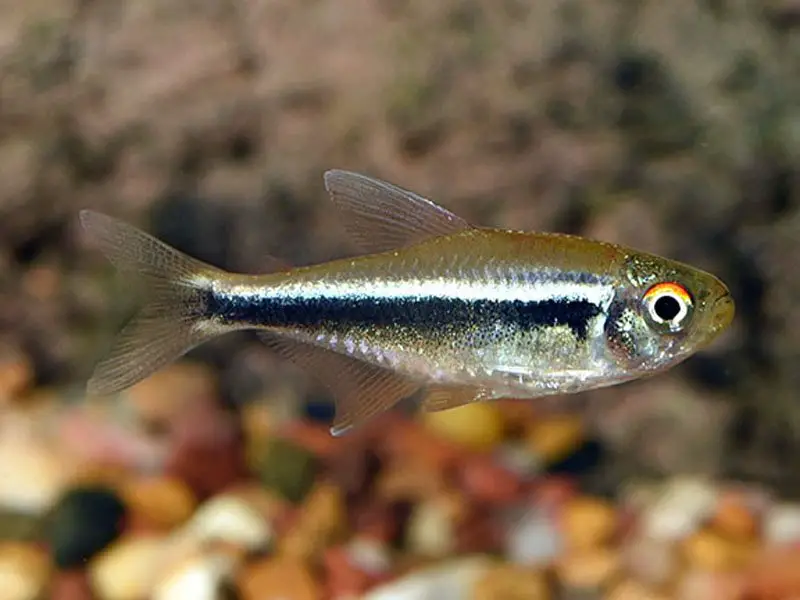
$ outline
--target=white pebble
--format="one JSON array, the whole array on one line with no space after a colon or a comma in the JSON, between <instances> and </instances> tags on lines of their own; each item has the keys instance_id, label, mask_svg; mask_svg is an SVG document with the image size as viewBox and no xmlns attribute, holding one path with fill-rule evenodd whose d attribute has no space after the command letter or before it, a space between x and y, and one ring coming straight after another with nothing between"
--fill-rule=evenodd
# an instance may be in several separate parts
<instances>
[{"instance_id":1,"label":"white pebble","mask_svg":"<svg viewBox=\"0 0 800 600\"><path fill-rule=\"evenodd\" d=\"M491 564L490 560L484 557L468 557L445 563L432 568L419 571L375 588L362 597L362 600L439 600L445 598L449 600L470 600L475 586L478 580L488 569Z\"/></svg>"},{"instance_id":2,"label":"white pebble","mask_svg":"<svg viewBox=\"0 0 800 600\"><path fill-rule=\"evenodd\" d=\"M783 545L797 543L800 539L800 505L785 503L775 505L767 511L764 517L763 532L764 539L767 544L774 545Z\"/></svg>"},{"instance_id":3,"label":"white pebble","mask_svg":"<svg viewBox=\"0 0 800 600\"><path fill-rule=\"evenodd\" d=\"M6 416L0 424L0 464L4 467L0 480L0 506L23 513L37 514L47 511L54 503L64 488L70 473L63 459L45 447L43 443L24 420Z\"/></svg>"},{"instance_id":4,"label":"white pebble","mask_svg":"<svg viewBox=\"0 0 800 600\"><path fill-rule=\"evenodd\" d=\"M496 452L496 456L498 461L501 465L517 475L524 478L532 478L541 474L543 467L542 460L534 453L529 450L524 444L518 443L506 443L499 447Z\"/></svg>"},{"instance_id":5,"label":"white pebble","mask_svg":"<svg viewBox=\"0 0 800 600\"><path fill-rule=\"evenodd\" d=\"M408 524L408 544L410 549L420 555L435 558L447 556L454 551L455 539L454 527L444 505L439 502L428 500L421 503L414 509Z\"/></svg>"},{"instance_id":6,"label":"white pebble","mask_svg":"<svg viewBox=\"0 0 800 600\"><path fill-rule=\"evenodd\" d=\"M506 539L506 553L510 561L523 565L536 565L548 563L560 555L563 549L563 540L560 532L554 520L541 511L533 509L526 513L509 527Z\"/></svg>"},{"instance_id":7,"label":"white pebble","mask_svg":"<svg viewBox=\"0 0 800 600\"><path fill-rule=\"evenodd\" d=\"M666 485L663 491L644 514L642 525L644 535L661 540L679 540L693 533L705 519L711 515L717 503L719 493L712 484L702 479L685 477L674 480Z\"/></svg>"},{"instance_id":8,"label":"white pebble","mask_svg":"<svg viewBox=\"0 0 800 600\"><path fill-rule=\"evenodd\" d=\"M355 538L348 546L347 550L350 560L363 571L370 574L376 575L388 572L391 568L391 558L388 549L383 543L376 540L364 538Z\"/></svg>"},{"instance_id":9,"label":"white pebble","mask_svg":"<svg viewBox=\"0 0 800 600\"><path fill-rule=\"evenodd\" d=\"M224 597L224 589L234 570L236 562L233 557L222 555L208 555L197 557L181 565L165 577L156 585L153 596L153 600L183 600L189 598L193 600L218 600Z\"/></svg>"},{"instance_id":10,"label":"white pebble","mask_svg":"<svg viewBox=\"0 0 800 600\"><path fill-rule=\"evenodd\" d=\"M184 540L188 539L201 544L219 541L231 543L252 551L266 548L271 544L274 534L272 526L262 514L242 499L231 495L222 495L213 498L202 504L192 518L177 534L177 538Z\"/></svg>"}]
</instances>

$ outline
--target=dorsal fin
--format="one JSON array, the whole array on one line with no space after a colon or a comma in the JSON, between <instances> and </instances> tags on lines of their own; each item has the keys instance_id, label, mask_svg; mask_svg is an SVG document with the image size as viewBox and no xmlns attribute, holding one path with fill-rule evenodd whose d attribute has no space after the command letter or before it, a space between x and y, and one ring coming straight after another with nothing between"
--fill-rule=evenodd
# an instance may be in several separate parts
<instances>
[{"instance_id":1,"label":"dorsal fin","mask_svg":"<svg viewBox=\"0 0 800 600\"><path fill-rule=\"evenodd\" d=\"M309 344L275 332L262 331L257 334L265 345L282 358L293 363L328 388L333 396L336 408L335 418L331 428L332 435L339 436L391 408L400 401L418 391L421 385L393 371L317 346Z\"/></svg>"},{"instance_id":2,"label":"dorsal fin","mask_svg":"<svg viewBox=\"0 0 800 600\"><path fill-rule=\"evenodd\" d=\"M324 175L325 187L344 218L345 227L356 243L367 253L377 253L396 249L417 243L429 238L453 234L471 227L468 222L425 198L395 185L355 173L341 170L329 170Z\"/></svg>"}]
</instances>

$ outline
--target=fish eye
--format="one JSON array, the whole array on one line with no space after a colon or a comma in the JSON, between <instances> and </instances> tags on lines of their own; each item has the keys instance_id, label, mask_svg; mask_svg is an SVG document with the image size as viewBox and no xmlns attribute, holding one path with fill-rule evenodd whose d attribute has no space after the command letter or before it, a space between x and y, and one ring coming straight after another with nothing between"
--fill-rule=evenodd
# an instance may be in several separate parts
<instances>
[{"instance_id":1,"label":"fish eye","mask_svg":"<svg viewBox=\"0 0 800 600\"><path fill-rule=\"evenodd\" d=\"M675 282L663 282L654 285L645 292L643 299L648 319L656 326L675 332L683 328L688 321L693 307L693 303L691 295L685 287Z\"/></svg>"}]
</instances>

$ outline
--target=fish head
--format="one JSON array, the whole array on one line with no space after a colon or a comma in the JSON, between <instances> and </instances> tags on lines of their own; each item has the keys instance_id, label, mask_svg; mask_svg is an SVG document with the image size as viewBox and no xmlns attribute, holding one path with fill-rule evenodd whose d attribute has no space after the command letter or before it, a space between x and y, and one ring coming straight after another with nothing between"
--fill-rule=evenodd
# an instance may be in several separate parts
<instances>
[{"instance_id":1,"label":"fish head","mask_svg":"<svg viewBox=\"0 0 800 600\"><path fill-rule=\"evenodd\" d=\"M624 259L619 280L620 284L610 305L604 330L606 345L619 367L630 373L642 374L664 370L676 365L710 344L731 324L735 311L735 305L727 286L712 274L679 262L643 253L630 252Z\"/></svg>"}]
</instances>

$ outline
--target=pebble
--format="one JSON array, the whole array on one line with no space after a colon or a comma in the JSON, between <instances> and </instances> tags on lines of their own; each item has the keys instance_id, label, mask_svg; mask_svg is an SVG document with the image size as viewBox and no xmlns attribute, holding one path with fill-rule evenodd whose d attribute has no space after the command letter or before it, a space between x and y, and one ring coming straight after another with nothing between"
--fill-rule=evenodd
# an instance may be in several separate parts
<instances>
[{"instance_id":1,"label":"pebble","mask_svg":"<svg viewBox=\"0 0 800 600\"><path fill-rule=\"evenodd\" d=\"M244 567L238 575L237 579L238 587L242 600L319 600L321 596L321 589L309 570L302 562L286 558L267 558Z\"/></svg>"},{"instance_id":2,"label":"pebble","mask_svg":"<svg viewBox=\"0 0 800 600\"><path fill-rule=\"evenodd\" d=\"M650 538L636 534L625 540L622 551L625 565L630 575L648 585L660 586L672 581L677 574L680 567L679 561L678 550L672 542L659 539Z\"/></svg>"},{"instance_id":3,"label":"pebble","mask_svg":"<svg viewBox=\"0 0 800 600\"><path fill-rule=\"evenodd\" d=\"M326 577L327 591L330 598L358 598L370 587L371 579L369 574L352 561L347 549L342 546L337 546L328 549L325 554L324 561Z\"/></svg>"},{"instance_id":4,"label":"pebble","mask_svg":"<svg viewBox=\"0 0 800 600\"><path fill-rule=\"evenodd\" d=\"M524 444L519 442L507 442L499 446L494 454L499 465L513 473L523 481L530 481L542 473L543 469L542 460Z\"/></svg>"},{"instance_id":5,"label":"pebble","mask_svg":"<svg viewBox=\"0 0 800 600\"><path fill-rule=\"evenodd\" d=\"M456 527L451 510L442 502L433 498L421 502L414 508L407 527L406 542L408 549L412 552L421 556L435 558L444 557L454 552L456 547L455 531Z\"/></svg>"},{"instance_id":6,"label":"pebble","mask_svg":"<svg viewBox=\"0 0 800 600\"><path fill-rule=\"evenodd\" d=\"M0 509L0 542L9 541L32 541L36 538L41 521L39 516L26 513L8 510Z\"/></svg>"},{"instance_id":7,"label":"pebble","mask_svg":"<svg viewBox=\"0 0 800 600\"><path fill-rule=\"evenodd\" d=\"M55 572L49 586L49 600L96 600L96 596L89 581L87 573L82 569L73 569L71 570L59 571Z\"/></svg>"},{"instance_id":8,"label":"pebble","mask_svg":"<svg viewBox=\"0 0 800 600\"><path fill-rule=\"evenodd\" d=\"M126 509L119 496L109 488L102 486L86 486L69 489L59 500L49 515L44 530L44 537L51 550L55 564L63 570L81 566L87 561L100 552L120 536L124 528Z\"/></svg>"},{"instance_id":9,"label":"pebble","mask_svg":"<svg viewBox=\"0 0 800 600\"><path fill-rule=\"evenodd\" d=\"M519 497L522 490L522 483L515 474L499 465L489 457L479 456L465 460L460 471L460 482L466 493L475 501L501 505L511 503Z\"/></svg>"},{"instance_id":10,"label":"pebble","mask_svg":"<svg viewBox=\"0 0 800 600\"><path fill-rule=\"evenodd\" d=\"M800 596L800 548L796 547L792 548L773 548L765 550L746 570L746 588L748 600L789 600Z\"/></svg>"},{"instance_id":11,"label":"pebble","mask_svg":"<svg viewBox=\"0 0 800 600\"><path fill-rule=\"evenodd\" d=\"M711 572L726 571L741 567L748 557L747 551L750 547L726 537L710 529L703 529L693 534L683 542L683 552L687 563L698 570Z\"/></svg>"},{"instance_id":12,"label":"pebble","mask_svg":"<svg viewBox=\"0 0 800 600\"><path fill-rule=\"evenodd\" d=\"M517 565L496 565L487 570L475 584L473 592L471 596L472 600L549 600L552 596L549 583L546 576L542 571Z\"/></svg>"},{"instance_id":13,"label":"pebble","mask_svg":"<svg viewBox=\"0 0 800 600\"><path fill-rule=\"evenodd\" d=\"M374 576L382 576L389 573L392 565L392 560L387 545L378 540L363 536L356 536L346 545L346 551L351 562L363 571Z\"/></svg>"},{"instance_id":14,"label":"pebble","mask_svg":"<svg viewBox=\"0 0 800 600\"><path fill-rule=\"evenodd\" d=\"M308 497L295 524L279 542L279 549L281 554L298 560L315 561L319 559L327 546L341 541L346 533L346 512L344 499L340 489L331 484L323 483L318 485Z\"/></svg>"},{"instance_id":15,"label":"pebble","mask_svg":"<svg viewBox=\"0 0 800 600\"><path fill-rule=\"evenodd\" d=\"M29 388L33 381L34 375L33 365L28 357L24 353L17 351L8 352L4 352L0 360L0 405L20 398Z\"/></svg>"},{"instance_id":16,"label":"pebble","mask_svg":"<svg viewBox=\"0 0 800 600\"><path fill-rule=\"evenodd\" d=\"M582 419L578 416L564 415L551 415L534 422L528 431L526 437L528 447L532 453L539 457L543 464L551 464L565 459L580 446L585 437L585 431Z\"/></svg>"},{"instance_id":17,"label":"pebble","mask_svg":"<svg viewBox=\"0 0 800 600\"><path fill-rule=\"evenodd\" d=\"M444 481L441 473L435 466L416 459L411 460L399 460L388 465L379 475L376 482L376 494L380 499L392 502L403 501L415 502L439 493L444 487Z\"/></svg>"},{"instance_id":18,"label":"pebble","mask_svg":"<svg viewBox=\"0 0 800 600\"><path fill-rule=\"evenodd\" d=\"M463 448L451 439L442 436L419 422L394 421L391 427L387 427L383 436L378 438L378 451L384 455L401 459L403 463L410 463L418 465L424 465L433 472L441 473L459 464L463 458ZM444 411L448 414L453 411Z\"/></svg>"},{"instance_id":19,"label":"pebble","mask_svg":"<svg viewBox=\"0 0 800 600\"><path fill-rule=\"evenodd\" d=\"M456 532L456 549L458 555L465 555L481 553L495 554L501 550L504 543L504 531L499 520L493 513L492 509L488 507L473 506L463 521L459 522Z\"/></svg>"},{"instance_id":20,"label":"pebble","mask_svg":"<svg viewBox=\"0 0 800 600\"><path fill-rule=\"evenodd\" d=\"M556 567L556 572L563 586L573 591L583 591L600 590L613 581L621 572L623 562L617 550L606 548L595 548L571 553L558 560Z\"/></svg>"},{"instance_id":21,"label":"pebble","mask_svg":"<svg viewBox=\"0 0 800 600\"><path fill-rule=\"evenodd\" d=\"M330 434L329 428L317 423L306 420L298 420L283 424L278 433L281 438L310 452L318 458L323 460L334 456L341 445L339 440ZM264 443L258 445L262 453L270 438L265 438ZM260 453L256 460L260 460Z\"/></svg>"},{"instance_id":22,"label":"pebble","mask_svg":"<svg viewBox=\"0 0 800 600\"><path fill-rule=\"evenodd\" d=\"M176 537L183 540L192 540L196 545L204 546L219 542L225 543L240 547L249 552L254 552L268 549L272 543L275 535L271 524L260 511L243 498L230 494L222 494L214 497L201 504L188 522L176 533Z\"/></svg>"},{"instance_id":23,"label":"pebble","mask_svg":"<svg viewBox=\"0 0 800 600\"><path fill-rule=\"evenodd\" d=\"M427 412L423 413L422 418L424 423L429 430L442 437L470 450L485 451L489 450L501 442L505 434L505 425L502 414L499 409L490 402L477 402L445 411Z\"/></svg>"},{"instance_id":24,"label":"pebble","mask_svg":"<svg viewBox=\"0 0 800 600\"><path fill-rule=\"evenodd\" d=\"M40 514L50 509L66 486L70 475L70 470L64 460L54 451L50 450L32 430L32 425L21 415L5 413L0 424L2 431L0 438L0 463L3 467L0 483L0 507L13 512L32 514Z\"/></svg>"},{"instance_id":25,"label":"pebble","mask_svg":"<svg viewBox=\"0 0 800 600\"><path fill-rule=\"evenodd\" d=\"M450 560L437 565L419 570L372 589L363 596L361 600L440 600L445 598L449 600L472 600L476 584L493 565L490 559L480 556L470 556Z\"/></svg>"},{"instance_id":26,"label":"pebble","mask_svg":"<svg viewBox=\"0 0 800 600\"><path fill-rule=\"evenodd\" d=\"M617 513L614 506L608 502L598 498L584 497L576 497L566 503L560 516L560 524L566 548L579 551L593 548L605 544L610 541L617 529Z\"/></svg>"},{"instance_id":27,"label":"pebble","mask_svg":"<svg viewBox=\"0 0 800 600\"><path fill-rule=\"evenodd\" d=\"M219 409L200 405L192 408L172 423L170 430L170 452L165 465L165 474L178 479L187 484L197 498L202 500L246 478L247 471L245 443L243 433L236 418L232 415Z\"/></svg>"},{"instance_id":28,"label":"pebble","mask_svg":"<svg viewBox=\"0 0 800 600\"><path fill-rule=\"evenodd\" d=\"M267 445L257 467L262 484L293 503L300 503L313 486L320 468L319 460L308 450L288 440L277 438L273 438Z\"/></svg>"},{"instance_id":29,"label":"pebble","mask_svg":"<svg viewBox=\"0 0 800 600\"><path fill-rule=\"evenodd\" d=\"M192 557L179 565L161 578L154 587L152 595L152 600L182 600L191 598L193 600L224 600L235 596L231 592L233 586L231 580L236 562L234 558L229 555L221 554L207 554Z\"/></svg>"},{"instance_id":30,"label":"pebble","mask_svg":"<svg viewBox=\"0 0 800 600\"><path fill-rule=\"evenodd\" d=\"M703 479L683 477L669 482L656 500L646 511L643 517L643 528L648 536L660 539L675 541L687 537L696 530L701 523L710 518L716 508L718 493L712 483Z\"/></svg>"},{"instance_id":31,"label":"pebble","mask_svg":"<svg viewBox=\"0 0 800 600\"><path fill-rule=\"evenodd\" d=\"M156 573L166 557L167 546L163 537L151 535L137 535L135 536L125 536L92 559L89 565L89 578L93 588L103 600L136 600L149 597L156 580Z\"/></svg>"},{"instance_id":32,"label":"pebble","mask_svg":"<svg viewBox=\"0 0 800 600\"><path fill-rule=\"evenodd\" d=\"M608 600L675 600L673 597L665 595L635 580L628 579L622 581L612 588L605 597Z\"/></svg>"},{"instance_id":33,"label":"pebble","mask_svg":"<svg viewBox=\"0 0 800 600\"><path fill-rule=\"evenodd\" d=\"M778 503L765 513L763 527L763 537L766 544L771 545L784 545L800 543L800 505L791 503Z\"/></svg>"},{"instance_id":34,"label":"pebble","mask_svg":"<svg viewBox=\"0 0 800 600\"><path fill-rule=\"evenodd\" d=\"M342 450L334 460L331 467L332 479L344 493L348 504L354 503L366 498L372 490L376 478L383 466L380 456L371 448L364 444L351 444Z\"/></svg>"},{"instance_id":35,"label":"pebble","mask_svg":"<svg viewBox=\"0 0 800 600\"><path fill-rule=\"evenodd\" d=\"M714 513L711 519L710 526L724 536L743 541L752 540L758 535L759 524L753 511L747 504L743 494L730 492L721 494Z\"/></svg>"},{"instance_id":36,"label":"pebble","mask_svg":"<svg viewBox=\"0 0 800 600\"><path fill-rule=\"evenodd\" d=\"M196 505L196 501L190 489L181 481L172 477L137 477L122 484L120 492L131 514L131 519L135 523L134 527L151 528L160 531L168 531L184 523L194 512Z\"/></svg>"},{"instance_id":37,"label":"pebble","mask_svg":"<svg viewBox=\"0 0 800 600\"><path fill-rule=\"evenodd\" d=\"M5 543L0 545L0 599L5 600L36 600L40 598L48 584L51 573L51 564L46 554L33 546L21 543Z\"/></svg>"},{"instance_id":38,"label":"pebble","mask_svg":"<svg viewBox=\"0 0 800 600\"><path fill-rule=\"evenodd\" d=\"M413 512L413 505L409 502L400 501L394 502L374 501L353 511L352 524L355 532L392 545L398 545L406 530L408 523Z\"/></svg>"},{"instance_id":39,"label":"pebble","mask_svg":"<svg viewBox=\"0 0 800 600\"><path fill-rule=\"evenodd\" d=\"M523 565L539 565L551 563L563 551L563 541L561 532L554 520L546 515L539 509L530 509L518 520L514 520L508 528L506 536L506 555L511 562Z\"/></svg>"},{"instance_id":40,"label":"pebble","mask_svg":"<svg viewBox=\"0 0 800 600\"><path fill-rule=\"evenodd\" d=\"M173 421L178 415L181 419L192 410L183 410L190 405L193 410L199 406L206 407L215 405L218 397L217 380L212 371L204 365L183 360L171 364L150 376L128 390L126 395L141 419L148 423L162 426Z\"/></svg>"},{"instance_id":41,"label":"pebble","mask_svg":"<svg viewBox=\"0 0 800 600\"><path fill-rule=\"evenodd\" d=\"M690 570L683 575L675 592L676 600L745 600L745 584L741 577L728 574L724 575L700 570Z\"/></svg>"}]
</instances>

